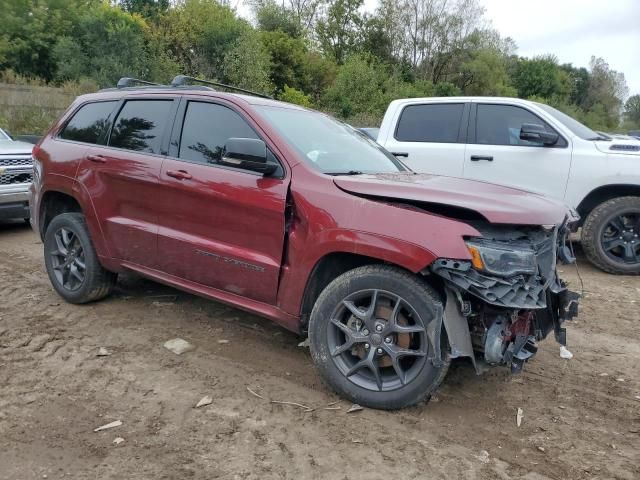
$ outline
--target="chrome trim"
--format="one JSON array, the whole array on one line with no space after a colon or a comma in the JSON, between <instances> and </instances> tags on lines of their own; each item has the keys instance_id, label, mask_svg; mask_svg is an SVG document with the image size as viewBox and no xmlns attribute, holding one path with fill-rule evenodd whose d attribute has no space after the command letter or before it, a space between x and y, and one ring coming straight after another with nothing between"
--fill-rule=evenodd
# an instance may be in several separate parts
<instances>
[{"instance_id":1,"label":"chrome trim","mask_svg":"<svg viewBox=\"0 0 640 480\"><path fill-rule=\"evenodd\" d=\"M0 205L7 204L25 202L29 202L29 195L28 188L30 184L20 184L22 188L20 191L10 192L5 192L0 186Z\"/></svg>"}]
</instances>

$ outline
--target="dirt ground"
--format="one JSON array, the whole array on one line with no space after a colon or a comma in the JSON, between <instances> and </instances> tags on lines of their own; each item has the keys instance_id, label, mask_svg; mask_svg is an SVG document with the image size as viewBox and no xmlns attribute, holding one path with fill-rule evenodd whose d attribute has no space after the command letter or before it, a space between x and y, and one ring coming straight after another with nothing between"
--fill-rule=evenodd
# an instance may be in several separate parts
<instances>
[{"instance_id":1,"label":"dirt ground","mask_svg":"<svg viewBox=\"0 0 640 480\"><path fill-rule=\"evenodd\" d=\"M66 478L267 479L529 479L640 479L640 277L612 277L591 268L582 258L579 263L586 293L579 319L568 325L569 347L575 358L560 359L558 346L551 338L542 343L540 353L518 377L501 368L477 377L468 363L454 364L440 391L431 403L397 412L365 411L346 413L350 405L322 387L307 350L298 346L299 338L264 319L130 275L120 279L116 293L106 300L86 306L66 305L53 291L44 272L41 243L24 224L0 224L0 479ZM164 342L177 336L195 344L195 350L178 356L163 348ZM576 288L579 284L574 268L563 267L563 274ZM311 413L293 405L273 404L270 400L295 402L315 408ZM121 419L122 426L95 433L94 428ZM214 399L210 405L195 409L195 404L206 394ZM525 413L520 428L515 424L518 407ZM101 346L112 355L95 356Z\"/></svg>"}]
</instances>

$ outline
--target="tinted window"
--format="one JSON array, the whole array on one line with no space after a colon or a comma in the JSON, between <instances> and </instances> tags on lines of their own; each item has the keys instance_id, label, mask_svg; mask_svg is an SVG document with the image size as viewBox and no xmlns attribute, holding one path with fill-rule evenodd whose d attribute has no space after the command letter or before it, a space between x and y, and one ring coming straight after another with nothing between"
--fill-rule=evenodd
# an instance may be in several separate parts
<instances>
[{"instance_id":1,"label":"tinted window","mask_svg":"<svg viewBox=\"0 0 640 480\"><path fill-rule=\"evenodd\" d=\"M115 107L116 101L92 103L82 106L73 116L61 133L60 138L93 144L97 144L100 136L106 128L108 121L108 117Z\"/></svg>"},{"instance_id":2,"label":"tinted window","mask_svg":"<svg viewBox=\"0 0 640 480\"><path fill-rule=\"evenodd\" d=\"M209 103L191 102L188 105L182 131L179 153L179 158L200 163L218 163L221 157L225 143L230 138L245 138L260 139L254 131L238 113L224 106Z\"/></svg>"},{"instance_id":3,"label":"tinted window","mask_svg":"<svg viewBox=\"0 0 640 480\"><path fill-rule=\"evenodd\" d=\"M417 142L453 143L457 142L460 124L464 107L464 104L430 104L428 105L413 105L405 107L401 114L396 131L396 139L400 141Z\"/></svg>"},{"instance_id":4,"label":"tinted window","mask_svg":"<svg viewBox=\"0 0 640 480\"><path fill-rule=\"evenodd\" d=\"M507 105L484 105L480 104L477 111L476 143L480 144L497 145L536 146L540 146L543 144L519 139L520 129L524 123L542 125L547 131L554 132L544 121L534 114L523 108Z\"/></svg>"},{"instance_id":5,"label":"tinted window","mask_svg":"<svg viewBox=\"0 0 640 480\"><path fill-rule=\"evenodd\" d=\"M159 154L164 132L168 121L172 105L172 100L134 100L127 101L115 120L110 138L109 145L115 147L136 151Z\"/></svg>"}]
</instances>

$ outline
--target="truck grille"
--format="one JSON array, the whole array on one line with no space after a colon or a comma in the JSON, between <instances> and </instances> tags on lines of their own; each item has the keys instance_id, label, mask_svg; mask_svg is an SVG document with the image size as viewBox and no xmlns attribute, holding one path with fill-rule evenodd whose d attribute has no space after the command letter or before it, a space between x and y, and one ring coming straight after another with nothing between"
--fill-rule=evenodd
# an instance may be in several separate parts
<instances>
[{"instance_id":1,"label":"truck grille","mask_svg":"<svg viewBox=\"0 0 640 480\"><path fill-rule=\"evenodd\" d=\"M0 156L0 186L14 185L19 184L27 184L32 182L33 175L33 171L32 167L33 163L31 156L27 154L28 155L14 156Z\"/></svg>"},{"instance_id":2,"label":"truck grille","mask_svg":"<svg viewBox=\"0 0 640 480\"><path fill-rule=\"evenodd\" d=\"M0 175L0 185L10 185L15 184L28 183L32 182L32 178L33 176L31 172L6 172Z\"/></svg>"},{"instance_id":3,"label":"truck grille","mask_svg":"<svg viewBox=\"0 0 640 480\"><path fill-rule=\"evenodd\" d=\"M6 158L0 157L0 167L13 166L32 166L32 157L12 158Z\"/></svg>"}]
</instances>

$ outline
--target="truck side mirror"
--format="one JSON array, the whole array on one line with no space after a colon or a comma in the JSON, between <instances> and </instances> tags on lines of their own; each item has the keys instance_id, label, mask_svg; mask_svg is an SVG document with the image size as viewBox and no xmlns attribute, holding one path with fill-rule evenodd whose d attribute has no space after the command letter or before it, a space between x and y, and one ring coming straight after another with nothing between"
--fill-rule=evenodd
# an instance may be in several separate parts
<instances>
[{"instance_id":1,"label":"truck side mirror","mask_svg":"<svg viewBox=\"0 0 640 480\"><path fill-rule=\"evenodd\" d=\"M227 166L258 172L266 176L272 174L277 170L278 166L274 164L267 163L267 150L266 145L262 140L249 138L229 138L225 144L220 163Z\"/></svg>"},{"instance_id":2,"label":"truck side mirror","mask_svg":"<svg viewBox=\"0 0 640 480\"><path fill-rule=\"evenodd\" d=\"M543 125L526 123L521 126L519 138L522 140L530 141L532 142L541 143L546 146L551 146L557 143L559 136L557 133L547 131Z\"/></svg>"}]
</instances>

